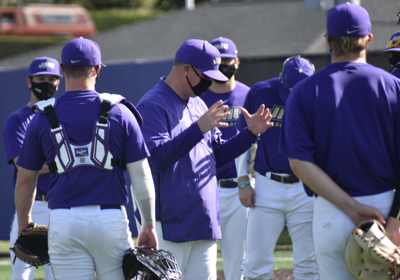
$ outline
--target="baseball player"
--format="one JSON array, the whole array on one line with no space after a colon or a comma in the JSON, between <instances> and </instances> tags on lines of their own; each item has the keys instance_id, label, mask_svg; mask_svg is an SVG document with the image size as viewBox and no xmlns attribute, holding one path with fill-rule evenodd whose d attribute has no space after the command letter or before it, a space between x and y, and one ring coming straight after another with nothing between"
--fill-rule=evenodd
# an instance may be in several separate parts
<instances>
[{"instance_id":1,"label":"baseball player","mask_svg":"<svg viewBox=\"0 0 400 280\"><path fill-rule=\"evenodd\" d=\"M399 78L400 78L400 31L395 33L391 36L386 48L383 52L389 52L390 56L389 57L389 62L391 66L390 70L389 68L389 73L390 73Z\"/></svg>"},{"instance_id":2,"label":"baseball player","mask_svg":"<svg viewBox=\"0 0 400 280\"><path fill-rule=\"evenodd\" d=\"M68 279L81 280L94 279L94 270L99 280L124 279L122 268L122 261L125 251L133 246L133 242L124 205L128 202L127 191L124 178L124 169L128 171L134 185L135 197L142 216L142 227L138 237L138 245L153 248L158 248L155 230L154 203L155 199L154 188L147 160L149 154L139 127L142 122L140 115L133 106L120 95L100 94L95 91L95 85L102 65L100 49L97 43L81 37L70 41L63 47L61 68L66 80L66 91L60 98L39 102L35 107L38 112L32 120L27 130L25 140L17 163L20 167L17 178L15 197L20 232L25 229L32 220L30 210L35 192L36 180L42 165L46 162L52 175L48 192L48 205L50 209L49 246L49 254L56 280Z\"/></svg>"},{"instance_id":3,"label":"baseball player","mask_svg":"<svg viewBox=\"0 0 400 280\"><path fill-rule=\"evenodd\" d=\"M4 131L4 138L8 163L14 165L14 187L19 166L16 164L25 138L27 128L34 115L32 107L36 103L41 100L46 100L53 97L59 86L59 79L63 76L61 75L58 61L52 58L46 57L40 57L33 60L28 69L27 86L30 92L30 101L24 106L11 114L6 121ZM45 225L49 225L49 215L47 191L50 183L50 176L48 167L45 163L40 170L38 179L35 199L32 210L32 217L37 224ZM11 280L23 279L24 280L34 280L35 268L27 264L16 258L13 251L10 251L12 271ZM15 213L11 228L10 239L11 247L14 244L18 236L18 222L17 213ZM50 265L44 265L45 280L54 279Z\"/></svg>"},{"instance_id":4,"label":"baseball player","mask_svg":"<svg viewBox=\"0 0 400 280\"><path fill-rule=\"evenodd\" d=\"M228 106L222 104L222 100L218 101L208 109L202 100L196 97L204 93L212 83L211 79L223 81L229 80L219 70L220 52L207 41L192 39L183 43L176 53L173 69L167 77L162 77L157 85L143 96L137 106L144 119L142 131L151 155L149 159L156 188L156 204L157 230L160 247L174 253L182 273L182 279L193 280L216 279L216 240L221 238L219 219L218 186L216 169L228 163L245 151L255 142L259 134L271 127L269 110L261 106L256 114L249 115L246 111L242 111L247 121L247 126L239 136L226 141L221 140L221 134L217 127L227 127L228 123L220 121L229 116Z\"/></svg>"},{"instance_id":5,"label":"baseball player","mask_svg":"<svg viewBox=\"0 0 400 280\"><path fill-rule=\"evenodd\" d=\"M344 255L346 244L352 230L363 220L376 219L386 224L386 230L389 237L395 244L399 245L400 222L396 218L399 212L400 198L397 190L395 199L396 176L399 172L400 148L400 81L393 75L366 63L366 49L370 44L372 39L370 18L367 11L360 6L353 4L341 4L328 11L326 40L331 51L332 64L324 68L294 87L287 101L280 144L280 152L289 159L291 168L296 176L317 195L314 203L313 232L315 255L321 279L354 279L345 266Z\"/></svg>"},{"instance_id":6,"label":"baseball player","mask_svg":"<svg viewBox=\"0 0 400 280\"><path fill-rule=\"evenodd\" d=\"M217 169L220 215L220 225L222 238L218 241L222 252L224 269L224 275L226 280L242 280L240 264L244 256L245 227L247 216L247 209L241 205L238 196L238 187L236 170L234 160L222 167ZM200 97L205 103L209 107L219 100L223 100L225 105L229 107L230 115L222 120L230 125L229 126L220 128L224 139L228 139L236 135L236 129L235 125L240 113L240 109L243 105L249 87L235 80L235 73L239 66L239 61L236 46L232 40L220 37L213 40L210 43L219 50L221 57L221 63L218 69L230 80L222 82L214 79L209 89Z\"/></svg>"},{"instance_id":7,"label":"baseball player","mask_svg":"<svg viewBox=\"0 0 400 280\"><path fill-rule=\"evenodd\" d=\"M246 279L271 279L273 273L274 259L273 254L276 243L285 224L288 228L293 244L293 263L295 279L319 279L312 241L311 226L313 211L313 200L304 193L303 185L291 170L287 158L278 153L279 141L282 125L282 119L285 113L285 104L291 89L298 82L314 74L314 67L307 59L296 56L286 59L279 77L260 82L252 86L247 96L243 107L249 112L254 112L260 104L265 104L271 111L274 127L270 129L259 138L254 167L256 172L255 189L249 184L248 170L249 164L247 159L250 152L243 154L237 161L239 181L243 185L239 190L239 197L243 206L250 208L247 224L246 237L245 258L242 262L242 272ZM240 131L245 125L245 120L240 116L236 126Z\"/></svg>"}]
</instances>

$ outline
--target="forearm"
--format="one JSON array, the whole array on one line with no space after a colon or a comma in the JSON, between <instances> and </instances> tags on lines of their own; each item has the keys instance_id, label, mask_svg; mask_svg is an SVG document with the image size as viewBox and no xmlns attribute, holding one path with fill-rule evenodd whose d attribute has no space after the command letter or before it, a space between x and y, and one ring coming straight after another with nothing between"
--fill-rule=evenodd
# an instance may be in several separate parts
<instances>
[{"instance_id":1,"label":"forearm","mask_svg":"<svg viewBox=\"0 0 400 280\"><path fill-rule=\"evenodd\" d=\"M20 227L27 227L32 220L31 215L31 211L34 203L36 192L36 185L37 179L39 175L39 171L31 171L20 167L17 176L17 180L15 190L15 203L18 216L18 222Z\"/></svg>"},{"instance_id":2,"label":"forearm","mask_svg":"<svg viewBox=\"0 0 400 280\"><path fill-rule=\"evenodd\" d=\"M193 123L191 126L172 139L171 139L160 144L151 151L151 157L149 158L149 162L157 171L161 171L165 169L175 163L184 156L189 153L192 148L196 145L203 139L203 135L198 127L197 123Z\"/></svg>"},{"instance_id":3,"label":"forearm","mask_svg":"<svg viewBox=\"0 0 400 280\"><path fill-rule=\"evenodd\" d=\"M44 164L42 168L39 172L39 176L40 175L46 174L50 172L49 169L49 168L47 164Z\"/></svg>"},{"instance_id":4,"label":"forearm","mask_svg":"<svg viewBox=\"0 0 400 280\"><path fill-rule=\"evenodd\" d=\"M356 201L335 183L321 168L314 164L310 162L293 159L289 159L290 166L295 175L312 190L317 194L323 197L332 203L344 212L349 215L353 210L358 202Z\"/></svg>"},{"instance_id":5,"label":"forearm","mask_svg":"<svg viewBox=\"0 0 400 280\"><path fill-rule=\"evenodd\" d=\"M136 162L130 163L127 164L127 169L129 173L133 187L134 196L136 200L141 217L142 225L152 225L156 223L155 216L155 192L154 185L147 159L143 159Z\"/></svg>"},{"instance_id":6,"label":"forearm","mask_svg":"<svg viewBox=\"0 0 400 280\"><path fill-rule=\"evenodd\" d=\"M241 155L249 149L253 143L257 141L257 138L250 135L246 127L242 129L240 133L234 136L228 140L221 144L214 143L213 148L217 164L217 168L221 167Z\"/></svg>"}]
</instances>

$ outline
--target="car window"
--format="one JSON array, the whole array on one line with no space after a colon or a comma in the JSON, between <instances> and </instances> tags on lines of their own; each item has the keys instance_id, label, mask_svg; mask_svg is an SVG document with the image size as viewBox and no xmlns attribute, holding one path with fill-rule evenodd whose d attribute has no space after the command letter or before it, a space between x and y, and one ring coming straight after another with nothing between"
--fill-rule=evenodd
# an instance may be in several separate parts
<instances>
[{"instance_id":1,"label":"car window","mask_svg":"<svg viewBox=\"0 0 400 280\"><path fill-rule=\"evenodd\" d=\"M1 14L0 15L0 24L13 24L14 22L14 14L12 13L3 13Z\"/></svg>"}]
</instances>

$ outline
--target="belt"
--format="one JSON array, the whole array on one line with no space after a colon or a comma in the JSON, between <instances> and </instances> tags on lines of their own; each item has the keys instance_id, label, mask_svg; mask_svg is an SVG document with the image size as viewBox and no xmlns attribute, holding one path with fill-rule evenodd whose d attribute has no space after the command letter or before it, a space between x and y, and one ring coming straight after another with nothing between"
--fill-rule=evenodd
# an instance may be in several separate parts
<instances>
[{"instance_id":1,"label":"belt","mask_svg":"<svg viewBox=\"0 0 400 280\"><path fill-rule=\"evenodd\" d=\"M296 176L292 175L284 175L282 176L271 173L271 179L278 182L287 184L291 184L300 182L300 181Z\"/></svg>"},{"instance_id":2,"label":"belt","mask_svg":"<svg viewBox=\"0 0 400 280\"><path fill-rule=\"evenodd\" d=\"M46 195L36 195L36 196L35 200L37 201L41 201L48 202L48 196Z\"/></svg>"},{"instance_id":3,"label":"belt","mask_svg":"<svg viewBox=\"0 0 400 280\"><path fill-rule=\"evenodd\" d=\"M102 210L113 209L121 209L121 206L119 205L100 205L100 209ZM52 208L55 209L70 209L73 207L60 207L58 208Z\"/></svg>"},{"instance_id":4,"label":"belt","mask_svg":"<svg viewBox=\"0 0 400 280\"><path fill-rule=\"evenodd\" d=\"M235 188L239 185L238 184L236 181L232 180L227 180L221 179L223 180L219 180L218 183L219 187L224 188Z\"/></svg>"}]
</instances>

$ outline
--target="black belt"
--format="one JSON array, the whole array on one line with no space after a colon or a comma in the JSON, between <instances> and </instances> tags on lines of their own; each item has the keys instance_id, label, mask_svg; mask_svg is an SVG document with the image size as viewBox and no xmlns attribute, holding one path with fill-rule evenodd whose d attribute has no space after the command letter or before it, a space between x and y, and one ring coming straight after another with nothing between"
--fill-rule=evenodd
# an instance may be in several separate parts
<instances>
[{"instance_id":1,"label":"black belt","mask_svg":"<svg viewBox=\"0 0 400 280\"><path fill-rule=\"evenodd\" d=\"M284 175L282 176L271 173L271 174L270 178L275 181L282 183L289 184L297 183L301 181L295 176L293 175Z\"/></svg>"},{"instance_id":2,"label":"black belt","mask_svg":"<svg viewBox=\"0 0 400 280\"><path fill-rule=\"evenodd\" d=\"M219 187L224 188L235 188L239 185L238 184L236 181L232 180L227 180L221 179L223 180L219 180L218 183Z\"/></svg>"},{"instance_id":3,"label":"black belt","mask_svg":"<svg viewBox=\"0 0 400 280\"><path fill-rule=\"evenodd\" d=\"M121 206L119 205L100 205L100 209L102 210L113 209L121 209ZM55 209L70 209L73 207L60 207L58 208L52 208Z\"/></svg>"},{"instance_id":4,"label":"black belt","mask_svg":"<svg viewBox=\"0 0 400 280\"><path fill-rule=\"evenodd\" d=\"M48 196L46 195L36 195L36 196L35 200L38 201L43 201L48 202Z\"/></svg>"}]
</instances>

